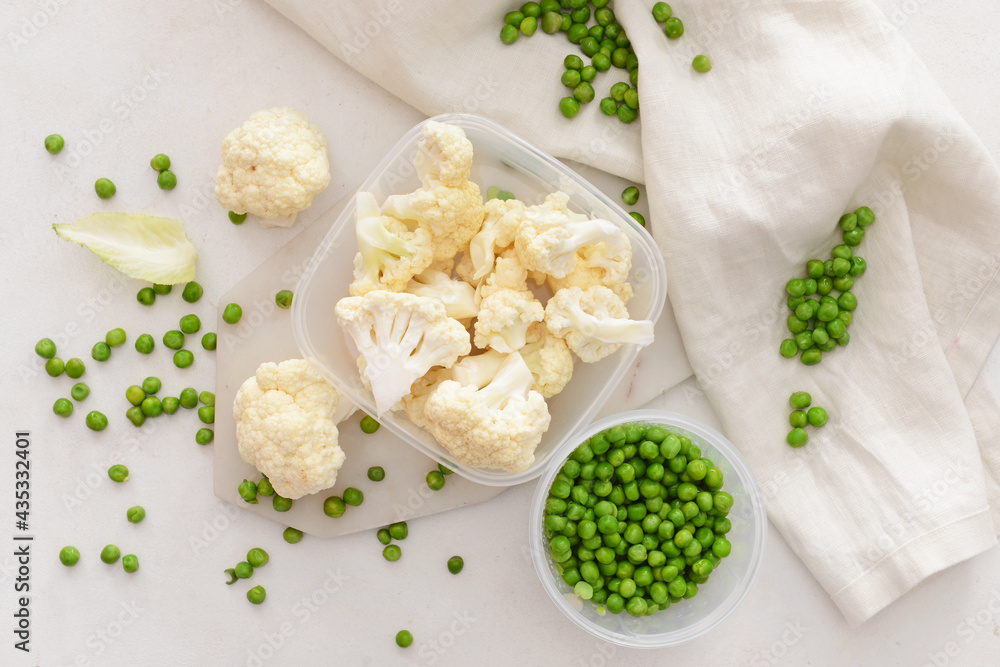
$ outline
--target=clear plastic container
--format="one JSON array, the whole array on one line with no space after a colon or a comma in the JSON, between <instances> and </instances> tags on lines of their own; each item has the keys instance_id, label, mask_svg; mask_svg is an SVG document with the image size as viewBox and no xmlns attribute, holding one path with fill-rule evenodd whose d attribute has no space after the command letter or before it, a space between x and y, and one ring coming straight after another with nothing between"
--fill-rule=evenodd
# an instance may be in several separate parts
<instances>
[{"instance_id":1,"label":"clear plastic container","mask_svg":"<svg viewBox=\"0 0 1000 667\"><path fill-rule=\"evenodd\" d=\"M474 145L474 160L471 179L484 191L493 184L511 192L527 204L541 203L547 194L561 189L569 195L571 209L618 223L631 241L633 255L631 281L635 293L628 306L632 319L658 319L666 298L666 276L662 255L650 235L614 202L565 165L491 121L467 114L446 114L430 119L460 126ZM360 381L353 344L336 322L334 306L347 292L353 277L353 259L357 251L354 223L355 207L351 201L335 221L304 272L296 288L292 311L294 338L304 357L366 412L375 414L374 399ZM470 480L489 485L507 486L526 482L540 475L555 451L598 412L634 362L639 347L625 344L618 352L595 364L576 363L573 378L562 393L548 400L552 423L536 449L534 463L521 473L472 468L459 463L425 431L411 423L401 411L382 414L382 424L421 451ZM410 192L421 186L412 162L422 133L423 122L409 131L358 189L372 192L380 203L389 195Z\"/></svg>"},{"instance_id":2,"label":"clear plastic container","mask_svg":"<svg viewBox=\"0 0 1000 667\"><path fill-rule=\"evenodd\" d=\"M639 410L614 414L592 424L570 438L554 453L545 474L539 482L532 500L529 521L529 545L536 570L544 589L557 606L571 621L596 637L619 645L637 648L662 648L687 642L707 632L721 623L745 598L756 578L762 560L767 528L766 514L762 492L746 462L736 449L721 433L691 418L675 413L657 410ZM558 574L543 529L544 508L550 486L563 463L576 446L597 433L616 425L636 422L661 425L669 432L689 437L724 474L723 489L734 497L734 505L729 515L733 529L726 535L733 547L730 555L724 558L705 584L700 585L698 594L648 616L635 618L625 613L599 615L596 604L578 598Z\"/></svg>"}]
</instances>

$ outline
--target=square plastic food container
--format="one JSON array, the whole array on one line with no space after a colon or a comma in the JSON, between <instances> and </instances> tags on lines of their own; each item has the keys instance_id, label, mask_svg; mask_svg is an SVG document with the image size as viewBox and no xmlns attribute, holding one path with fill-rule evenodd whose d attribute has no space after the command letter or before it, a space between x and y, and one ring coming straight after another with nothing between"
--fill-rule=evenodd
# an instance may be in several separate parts
<instances>
[{"instance_id":1,"label":"square plastic food container","mask_svg":"<svg viewBox=\"0 0 1000 667\"><path fill-rule=\"evenodd\" d=\"M563 164L497 124L477 116L462 114L446 114L429 119L460 126L475 147L471 179L485 192L494 185L511 192L527 204L541 203L548 194L560 190L570 195L570 209L617 223L629 238L633 254L630 282L635 294L627 305L632 319L658 319L666 297L666 275L662 256L649 234L634 219L591 184ZM360 381L354 344L336 322L335 303L348 295L357 247L355 231L355 207L353 201L343 209L306 268L296 288L292 311L294 337L300 350L313 366L365 411L375 415L374 398ZM379 421L415 448L474 482L507 487L539 477L553 453L576 431L592 420L635 361L639 347L625 344L619 351L597 363L585 364L576 359L573 377L563 392L547 400L552 421L535 452L535 461L527 470L517 473L469 467L457 462L429 433L411 423L402 411L386 412ZM361 185L359 190L372 192L381 204L389 195L411 192L421 186L413 162L422 133L423 122L405 134L371 175Z\"/></svg>"}]
</instances>

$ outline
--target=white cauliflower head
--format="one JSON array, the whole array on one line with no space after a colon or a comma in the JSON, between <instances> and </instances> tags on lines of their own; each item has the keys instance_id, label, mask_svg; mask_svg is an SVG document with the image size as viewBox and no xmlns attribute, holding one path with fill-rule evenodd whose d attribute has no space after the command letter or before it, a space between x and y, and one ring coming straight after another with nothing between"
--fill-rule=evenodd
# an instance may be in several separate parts
<instances>
[{"instance_id":1,"label":"white cauliflower head","mask_svg":"<svg viewBox=\"0 0 1000 667\"><path fill-rule=\"evenodd\" d=\"M367 192L358 192L356 196L356 233L359 250L354 259L354 280L350 286L351 296L360 296L370 291L382 289L393 291L402 291L412 277L422 272L431 264L433 253L432 241L428 231L419 227L412 231L402 222L387 216L382 216L374 195Z\"/></svg>"},{"instance_id":2,"label":"white cauliflower head","mask_svg":"<svg viewBox=\"0 0 1000 667\"><path fill-rule=\"evenodd\" d=\"M242 458L268 477L277 494L294 499L333 487L346 456L339 445L338 420L351 412L343 408L351 403L343 397L302 359L291 359L277 364L268 362L259 366L254 376L246 380L237 392L233 406L238 448Z\"/></svg>"},{"instance_id":3,"label":"white cauliflower head","mask_svg":"<svg viewBox=\"0 0 1000 667\"><path fill-rule=\"evenodd\" d=\"M406 293L377 290L360 297L345 297L336 304L335 311L339 324L352 339L365 362L364 373L371 386L379 417L410 391L411 385L435 366L450 367L460 357L471 352L469 333L460 322L447 316L444 305L433 299Z\"/></svg>"},{"instance_id":4,"label":"white cauliflower head","mask_svg":"<svg viewBox=\"0 0 1000 667\"><path fill-rule=\"evenodd\" d=\"M485 217L480 231L471 239L467 253L472 266L472 282L477 284L486 278L493 269L497 254L512 245L526 206L517 199L506 200L492 199L485 203Z\"/></svg>"},{"instance_id":5,"label":"white cauliflower head","mask_svg":"<svg viewBox=\"0 0 1000 667\"><path fill-rule=\"evenodd\" d=\"M532 388L546 398L553 396L561 392L572 378L574 366L572 355L565 341L549 332L543 322L530 326L527 344L518 351L530 369L535 380Z\"/></svg>"},{"instance_id":6,"label":"white cauliflower head","mask_svg":"<svg viewBox=\"0 0 1000 667\"><path fill-rule=\"evenodd\" d=\"M460 126L433 121L429 121L424 124L422 131L423 136L418 145L418 152L415 158L415 165L422 184L426 188L442 185L449 187L459 187L470 178L473 156L473 146Z\"/></svg>"},{"instance_id":7,"label":"white cauliflower head","mask_svg":"<svg viewBox=\"0 0 1000 667\"><path fill-rule=\"evenodd\" d=\"M216 176L215 193L220 205L236 213L249 213L260 217L262 226L290 226L298 213L311 205L313 198L329 186L330 174L326 139L322 131L298 111L287 107L257 111L244 124L227 135L222 144L222 162Z\"/></svg>"},{"instance_id":8,"label":"white cauliflower head","mask_svg":"<svg viewBox=\"0 0 1000 667\"><path fill-rule=\"evenodd\" d=\"M528 328L532 323L541 321L544 317L544 309L531 292L501 288L481 300L479 312L474 329L475 334L474 343L480 349L491 348L504 353L515 352L525 345Z\"/></svg>"},{"instance_id":9,"label":"white cauliflower head","mask_svg":"<svg viewBox=\"0 0 1000 667\"><path fill-rule=\"evenodd\" d=\"M605 242L583 247L577 251L577 259L574 269L563 278L549 277L547 281L553 292L568 287L578 287L586 289L594 285L600 285L611 289L622 301L627 303L633 295L632 285L628 282L631 266L632 253L629 238L622 232L621 239L622 243L611 246Z\"/></svg>"},{"instance_id":10,"label":"white cauliflower head","mask_svg":"<svg viewBox=\"0 0 1000 667\"><path fill-rule=\"evenodd\" d=\"M545 325L551 333L564 339L571 350L583 361L589 363L601 360L619 349L623 343L631 343L641 346L649 345L653 340L653 322L648 320L636 321L629 319L629 313L622 300L609 289L602 286L592 286L585 290L578 287L571 287L558 290L548 301L545 308Z\"/></svg>"},{"instance_id":11,"label":"white cauliflower head","mask_svg":"<svg viewBox=\"0 0 1000 667\"><path fill-rule=\"evenodd\" d=\"M532 390L533 376L520 355L510 354L493 377L485 386L465 385L453 380L444 380L430 394L423 407L425 427L457 460L472 467L496 468L518 473L529 467L534 460L534 451L551 422L545 400L539 393Z\"/></svg>"}]
</instances>

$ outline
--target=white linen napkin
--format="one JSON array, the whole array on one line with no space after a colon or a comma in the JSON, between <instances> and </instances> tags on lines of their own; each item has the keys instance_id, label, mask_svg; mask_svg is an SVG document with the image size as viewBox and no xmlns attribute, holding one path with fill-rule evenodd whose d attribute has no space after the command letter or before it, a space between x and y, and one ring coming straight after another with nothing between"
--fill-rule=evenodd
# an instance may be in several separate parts
<instances>
[{"instance_id":1,"label":"white linen napkin","mask_svg":"<svg viewBox=\"0 0 1000 667\"><path fill-rule=\"evenodd\" d=\"M683 38L668 41L650 15L651 0L613 3L640 60L640 122L627 126L601 115L594 102L569 122L557 111L563 56L579 51L562 36L541 33L506 47L498 39L503 16L516 2L267 0L351 66L427 114L462 110L490 117L560 157L574 159L631 179L645 179L652 215L649 223L667 261L671 302L693 368L731 439L748 459L765 491L770 518L853 625L866 620L931 574L994 546L1000 518L1000 407L980 371L1000 329L1000 239L995 222L1000 206L1000 170L909 48L870 1L747 0L670 3L687 28ZM840 239L836 223L841 214L866 203L878 219L858 250L870 267L853 288L859 302L850 341L812 368L778 355L778 343L787 336L784 286L813 256L825 260ZM802 450L787 447L789 394L806 389L831 417ZM691 58L699 52L711 56L715 68L705 75L692 71ZM620 75L598 77L598 99Z\"/></svg>"}]
</instances>

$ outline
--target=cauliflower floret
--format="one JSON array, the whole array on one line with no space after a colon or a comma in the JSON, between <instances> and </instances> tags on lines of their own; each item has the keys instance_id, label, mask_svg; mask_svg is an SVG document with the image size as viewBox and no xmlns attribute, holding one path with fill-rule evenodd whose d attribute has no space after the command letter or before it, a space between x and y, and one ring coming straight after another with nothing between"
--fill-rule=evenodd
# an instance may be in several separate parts
<instances>
[{"instance_id":1,"label":"cauliflower floret","mask_svg":"<svg viewBox=\"0 0 1000 667\"><path fill-rule=\"evenodd\" d=\"M354 280L350 286L350 295L361 296L373 290L402 291L413 276L427 269L432 260L433 250L430 233L421 227L411 232L402 221L386 216L382 216L374 195L367 192L358 192L356 196L356 233L359 250L354 259Z\"/></svg>"},{"instance_id":2,"label":"cauliflower floret","mask_svg":"<svg viewBox=\"0 0 1000 667\"><path fill-rule=\"evenodd\" d=\"M451 368L434 368L422 377L417 379L412 385L409 393L401 401L402 407L409 420L416 425L422 428L426 428L426 422L424 418L424 408L426 401L434 390L444 381L453 379L453 370L457 364Z\"/></svg>"},{"instance_id":3,"label":"cauliflower floret","mask_svg":"<svg viewBox=\"0 0 1000 667\"><path fill-rule=\"evenodd\" d=\"M249 213L260 217L262 226L276 226L287 227L293 224L297 213L309 207L315 197L329 185L330 173L326 139L322 131L299 112L290 108L275 108L256 112L241 126L227 135L222 144L222 162L216 175L215 196L224 208L237 213Z\"/></svg>"},{"instance_id":4,"label":"cauliflower floret","mask_svg":"<svg viewBox=\"0 0 1000 667\"><path fill-rule=\"evenodd\" d=\"M634 321L629 319L629 314L622 300L609 289L602 286L592 286L585 290L578 287L570 287L559 290L548 300L545 310L545 324L551 333L564 339L569 347L582 361L590 363L598 361L618 350L623 343L631 343L641 346L649 345L653 340L653 322L648 320Z\"/></svg>"},{"instance_id":5,"label":"cauliflower floret","mask_svg":"<svg viewBox=\"0 0 1000 667\"><path fill-rule=\"evenodd\" d=\"M626 303L631 299L633 291L628 281L631 265L632 253L629 238L622 233L622 247L616 252L612 251L606 242L602 242L577 250L577 261L574 269L563 278L548 277L548 283L553 292L566 287L578 287L585 289L594 285L601 285L609 288Z\"/></svg>"},{"instance_id":6,"label":"cauliflower floret","mask_svg":"<svg viewBox=\"0 0 1000 667\"><path fill-rule=\"evenodd\" d=\"M528 272L521 264L516 254L512 249L508 249L500 257L496 258L493 270L478 289L480 298L484 298L501 289L508 289L518 291L524 291L528 289L527 284Z\"/></svg>"},{"instance_id":7,"label":"cauliflower floret","mask_svg":"<svg viewBox=\"0 0 1000 667\"><path fill-rule=\"evenodd\" d=\"M499 468L511 472L522 472L534 462L534 451L551 421L543 395L531 390L533 376L520 355L510 354L489 383L479 388L474 385L467 386L453 380L444 381L428 396L423 409L425 427L458 461L473 467Z\"/></svg>"},{"instance_id":8,"label":"cauliflower floret","mask_svg":"<svg viewBox=\"0 0 1000 667\"><path fill-rule=\"evenodd\" d=\"M524 346L529 325L544 319L544 310L542 306L530 291L520 291L509 289L499 289L481 300L479 313L474 328L474 344L481 349L489 347L504 353L514 352Z\"/></svg>"},{"instance_id":9,"label":"cauliflower floret","mask_svg":"<svg viewBox=\"0 0 1000 667\"><path fill-rule=\"evenodd\" d=\"M339 324L352 339L366 363L365 374L371 385L378 416L390 409L409 391L412 384L434 366L450 367L460 357L468 354L471 350L468 332L460 322L447 316L445 307L435 300L410 294L379 290L370 292L360 297L345 297L336 304L335 311Z\"/></svg>"},{"instance_id":10,"label":"cauliflower floret","mask_svg":"<svg viewBox=\"0 0 1000 667\"><path fill-rule=\"evenodd\" d=\"M452 279L449 274L442 271L427 269L415 277L406 285L405 292L434 299L442 303L445 307L447 315L458 320L466 320L476 317L479 311L479 307L474 287L463 281Z\"/></svg>"},{"instance_id":11,"label":"cauliflower floret","mask_svg":"<svg viewBox=\"0 0 1000 667\"><path fill-rule=\"evenodd\" d=\"M269 363L260 364L254 375L245 381L236 394L233 407L239 453L244 460L266 475L279 495L294 499L333 487L346 456L339 445L339 435L336 423L352 411L350 401L343 397L302 359L290 359L279 364Z\"/></svg>"},{"instance_id":12,"label":"cauliflower floret","mask_svg":"<svg viewBox=\"0 0 1000 667\"><path fill-rule=\"evenodd\" d=\"M458 126L429 120L423 127L423 136L418 145L418 152L414 161L420 180L425 188L443 185L450 187L459 187L470 178L473 155L473 145L467 138L463 130Z\"/></svg>"},{"instance_id":13,"label":"cauliflower floret","mask_svg":"<svg viewBox=\"0 0 1000 667\"><path fill-rule=\"evenodd\" d=\"M497 254L512 244L526 206L517 199L506 200L492 199L485 203L485 216L481 229L471 240L467 252L473 270L470 282L477 284L487 277L493 269Z\"/></svg>"},{"instance_id":14,"label":"cauliflower floret","mask_svg":"<svg viewBox=\"0 0 1000 667\"><path fill-rule=\"evenodd\" d=\"M561 392L572 378L574 364L572 355L565 341L549 332L544 323L537 323L530 326L527 344L518 351L530 369L534 377L533 389L548 398Z\"/></svg>"},{"instance_id":15,"label":"cauliflower floret","mask_svg":"<svg viewBox=\"0 0 1000 667\"><path fill-rule=\"evenodd\" d=\"M524 213L515 237L515 249L524 267L530 271L538 271L556 278L565 278L574 268L577 262L576 253L580 248L602 242L606 244L609 251L617 255L623 251L625 237L620 228L610 221L599 219L589 219L579 214L572 214L565 208L565 193L552 193L543 205L529 207Z\"/></svg>"},{"instance_id":16,"label":"cauliflower floret","mask_svg":"<svg viewBox=\"0 0 1000 667\"><path fill-rule=\"evenodd\" d=\"M435 261L454 257L460 250L466 247L471 239L480 229L484 215L483 203L479 187L474 183L466 181L455 187L440 185L403 195L391 195L382 206L382 213L403 220L413 220L430 231L433 243Z\"/></svg>"}]
</instances>

